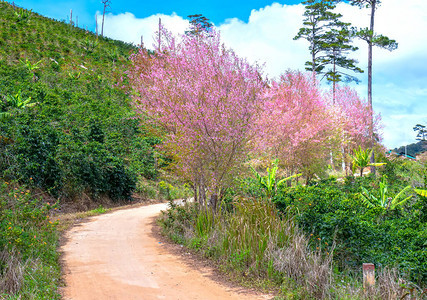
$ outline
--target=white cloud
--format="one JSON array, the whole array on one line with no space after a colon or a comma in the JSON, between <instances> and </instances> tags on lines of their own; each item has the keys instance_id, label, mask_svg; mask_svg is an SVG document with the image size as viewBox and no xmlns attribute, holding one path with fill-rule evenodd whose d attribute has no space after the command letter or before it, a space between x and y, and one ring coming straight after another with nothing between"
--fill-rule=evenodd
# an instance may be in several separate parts
<instances>
[{"instance_id":1,"label":"white cloud","mask_svg":"<svg viewBox=\"0 0 427 300\"><path fill-rule=\"evenodd\" d=\"M400 47L393 52L376 48L374 52L373 97L374 109L381 113L384 124L384 142L387 147L394 147L411 142L415 142L415 135L411 128L417 123L427 123L427 103L426 99L427 79L427 31L427 0L411 0L404 3L400 0L388 0L383 2L376 12L376 31L398 41ZM247 23L235 18L227 20L218 27L226 45L232 48L241 56L252 62L265 63L265 71L271 79L288 69L297 69L304 70L304 62L310 59L307 42L303 40L294 41L293 39L302 25L304 7L300 5L283 5L275 3L258 10L252 10ZM188 21L177 15L154 15L140 20L130 13L106 16L105 35L118 39L139 44L141 34L147 47L151 46L153 33L158 29L158 18L160 17L167 28L175 33L183 33L188 26ZM340 3L336 9L344 15L343 19L359 27L368 27L370 10L353 7L345 3ZM365 98L367 77L366 71L367 63L367 47L365 42L356 40L355 44L361 48L350 56L359 60L359 65L366 72L358 77L363 81L359 86L354 85L361 95Z\"/></svg>"},{"instance_id":2,"label":"white cloud","mask_svg":"<svg viewBox=\"0 0 427 300\"><path fill-rule=\"evenodd\" d=\"M247 24L237 19L230 19L220 26L221 35L226 45L232 48L240 55L247 58L252 61L258 61L266 64L265 71L271 76L277 76L288 69L304 69L304 64L309 58L306 42L302 40L294 41L293 39L302 23L302 15L305 8L301 5L283 5L276 3L258 10L252 10Z\"/></svg>"},{"instance_id":3,"label":"white cloud","mask_svg":"<svg viewBox=\"0 0 427 300\"><path fill-rule=\"evenodd\" d=\"M127 12L119 15L108 14L106 15L104 25L104 31L105 35L111 38L120 40L137 45L141 44L141 36L143 37L143 41L145 46L152 49L152 46L155 42L154 35L157 30L158 32L159 20L160 17L163 25L175 35L184 33L189 26L189 22L183 18L175 14L169 15L157 14L141 19L135 17L132 13ZM99 25L101 22L100 18L98 18Z\"/></svg>"}]
</instances>

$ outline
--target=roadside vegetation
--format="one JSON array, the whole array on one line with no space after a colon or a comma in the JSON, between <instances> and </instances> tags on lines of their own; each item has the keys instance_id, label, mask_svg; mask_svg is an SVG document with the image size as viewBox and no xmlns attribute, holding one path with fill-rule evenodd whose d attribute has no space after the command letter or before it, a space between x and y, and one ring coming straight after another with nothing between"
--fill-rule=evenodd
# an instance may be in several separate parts
<instances>
[{"instance_id":1,"label":"roadside vegetation","mask_svg":"<svg viewBox=\"0 0 427 300\"><path fill-rule=\"evenodd\" d=\"M171 207L160 219L164 233L173 240L197 251L216 262L227 274L240 280L267 287L275 286L284 299L401 299L426 296L426 237L426 162L404 160L388 155L380 143L380 118L373 113L369 104L352 89L335 84L332 90L324 90L313 74L305 74L295 71L286 71L277 79L263 82L259 66L250 65L220 43L219 33L196 22L191 34L184 35L178 42L165 28L155 56L142 51L132 56L132 65L127 75L135 92L134 99L139 106L138 115L146 116L166 134L162 151L174 154L174 170L192 185L194 202L179 207L171 202ZM376 268L377 283L371 287L363 286L362 263L373 263Z\"/></svg>"},{"instance_id":2,"label":"roadside vegetation","mask_svg":"<svg viewBox=\"0 0 427 300\"><path fill-rule=\"evenodd\" d=\"M53 211L58 208L58 203L45 203L35 197L25 186L9 182L1 181L0 188L0 299L60 299L57 289L59 285L61 273L59 264L58 241L58 233L56 229L56 224L51 217Z\"/></svg>"},{"instance_id":3,"label":"roadside vegetation","mask_svg":"<svg viewBox=\"0 0 427 300\"><path fill-rule=\"evenodd\" d=\"M410 199L392 209L390 205L381 206L380 202L366 203L361 193L368 192L375 199L380 197L383 178L387 178L388 202L408 184L418 184L424 187L426 166L417 162L398 160L388 161L388 169L382 169L378 179L374 176L358 177L348 176L339 181L334 177L322 180L313 180L307 184L295 183L291 186L279 186L271 199L268 191L255 176L243 176L237 179L225 198L216 214L211 210L196 203L187 203L184 207L171 203L171 207L159 220L165 234L175 242L182 244L216 262L225 273L239 282L265 289L275 289L283 299L410 299L423 299L426 295L427 258L426 253L427 227L427 207L426 198L411 190L404 195ZM376 264L376 286L366 291L363 287L362 264L368 262Z\"/></svg>"},{"instance_id":4,"label":"roadside vegetation","mask_svg":"<svg viewBox=\"0 0 427 300\"><path fill-rule=\"evenodd\" d=\"M59 235L52 214L89 210L89 214L101 212L100 205L111 206L128 203L137 199L183 197L186 191L176 179L169 177L160 169L168 164L167 158L157 154L155 147L162 139L151 134L149 128L140 127L140 120L135 120L130 98L122 88L116 85L128 63L128 58L136 48L132 45L102 37L80 28L50 19L0 0L0 222L0 299L59 299L57 292L60 276L57 248ZM72 220L63 220L59 229L66 227Z\"/></svg>"}]
</instances>

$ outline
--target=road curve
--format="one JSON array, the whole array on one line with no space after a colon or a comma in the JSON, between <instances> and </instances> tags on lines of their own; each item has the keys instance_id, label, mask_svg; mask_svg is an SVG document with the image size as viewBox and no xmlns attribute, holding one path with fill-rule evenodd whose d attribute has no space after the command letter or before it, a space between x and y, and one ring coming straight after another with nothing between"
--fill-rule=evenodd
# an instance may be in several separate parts
<instances>
[{"instance_id":1,"label":"road curve","mask_svg":"<svg viewBox=\"0 0 427 300\"><path fill-rule=\"evenodd\" d=\"M237 288L226 287L211 279L209 270L194 270L182 261L179 256L168 251L152 234L152 227L153 221L160 211L166 209L166 204L156 204L129 209L121 210L91 218L88 222L77 225L66 233L66 243L62 246L65 286L62 291L63 298L76 300L121 299L125 300L138 299L241 299L267 299L267 297L241 293Z\"/></svg>"}]
</instances>

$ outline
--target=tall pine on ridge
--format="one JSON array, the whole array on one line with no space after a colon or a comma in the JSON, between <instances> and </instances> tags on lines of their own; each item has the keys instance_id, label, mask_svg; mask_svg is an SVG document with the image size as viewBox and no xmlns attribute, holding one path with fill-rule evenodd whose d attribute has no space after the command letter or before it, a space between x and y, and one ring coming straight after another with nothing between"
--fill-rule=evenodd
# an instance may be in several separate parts
<instances>
[{"instance_id":1,"label":"tall pine on ridge","mask_svg":"<svg viewBox=\"0 0 427 300\"><path fill-rule=\"evenodd\" d=\"M310 44L309 48L311 55L311 61L306 62L306 70L314 72L317 74L324 74L322 79L326 77L328 81L333 82L333 100L335 100L335 95L336 83L340 81L344 78L348 81L357 80L357 78L347 73L346 70L362 73L364 71L356 66L357 61L354 59L347 58L347 54L357 50L358 48L351 45L352 34L348 27L351 24L340 21L342 15L331 11L336 8L334 0L308 0L301 3L306 4L305 18L303 23L304 27L300 28L298 33L294 39L305 38ZM324 70L328 65L331 69Z\"/></svg>"}]
</instances>

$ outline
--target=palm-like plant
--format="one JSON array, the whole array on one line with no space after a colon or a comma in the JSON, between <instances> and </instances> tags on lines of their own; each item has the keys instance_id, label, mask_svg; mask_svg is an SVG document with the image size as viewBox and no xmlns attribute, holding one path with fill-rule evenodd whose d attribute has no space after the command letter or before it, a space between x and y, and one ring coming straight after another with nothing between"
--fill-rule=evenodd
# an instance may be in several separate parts
<instances>
[{"instance_id":1,"label":"palm-like plant","mask_svg":"<svg viewBox=\"0 0 427 300\"><path fill-rule=\"evenodd\" d=\"M415 192L419 195L423 197L427 197L427 189L414 189Z\"/></svg>"},{"instance_id":2,"label":"palm-like plant","mask_svg":"<svg viewBox=\"0 0 427 300\"><path fill-rule=\"evenodd\" d=\"M409 185L404 188L392 198L388 193L388 186L385 174L379 184L379 189L380 193L379 197L377 197L368 191L366 188L362 187L362 191L361 195L363 203L369 208L380 207L386 209L395 209L403 205L413 196L411 195L405 198L404 199L405 193L412 187Z\"/></svg>"},{"instance_id":3,"label":"palm-like plant","mask_svg":"<svg viewBox=\"0 0 427 300\"><path fill-rule=\"evenodd\" d=\"M21 8L19 11L15 11L15 15L17 18L19 23L20 22L24 22L28 21L28 20L32 13L32 10L26 10Z\"/></svg>"},{"instance_id":4,"label":"palm-like plant","mask_svg":"<svg viewBox=\"0 0 427 300\"><path fill-rule=\"evenodd\" d=\"M36 102L31 102L31 97L27 97L26 99L23 98L21 90L20 90L14 95L10 95L6 96L5 100L5 104L6 110L0 112L0 120L5 120L11 117L12 117L12 112L11 114L10 109L16 109L19 111L23 109L28 107L32 107L38 103Z\"/></svg>"},{"instance_id":5,"label":"palm-like plant","mask_svg":"<svg viewBox=\"0 0 427 300\"><path fill-rule=\"evenodd\" d=\"M31 72L35 70L39 69L39 64L43 61L41 60L33 64L26 58L25 60L20 60L20 61L27 69L27 70Z\"/></svg>"},{"instance_id":6,"label":"palm-like plant","mask_svg":"<svg viewBox=\"0 0 427 300\"><path fill-rule=\"evenodd\" d=\"M87 54L92 53L99 44L98 40L92 40L87 37L84 41L80 43L85 51L86 49Z\"/></svg>"},{"instance_id":7,"label":"palm-like plant","mask_svg":"<svg viewBox=\"0 0 427 300\"><path fill-rule=\"evenodd\" d=\"M267 174L268 175L264 176L260 175L253 167L250 167L256 178L261 187L266 191L267 198L270 199L275 195L277 188L283 184L288 180L301 176L303 174L295 174L291 176L287 177L276 182L276 175L278 167L278 160L275 160L272 164L271 170L268 166L266 170Z\"/></svg>"},{"instance_id":8,"label":"palm-like plant","mask_svg":"<svg viewBox=\"0 0 427 300\"><path fill-rule=\"evenodd\" d=\"M370 163L370 158L372 155L373 149L369 149L363 150L361 146L359 146L359 149L354 151L354 155L349 155L352 159L353 165L353 174L358 167L360 170L360 176L363 176L363 169L369 166L381 166L387 164L385 163Z\"/></svg>"}]
</instances>

